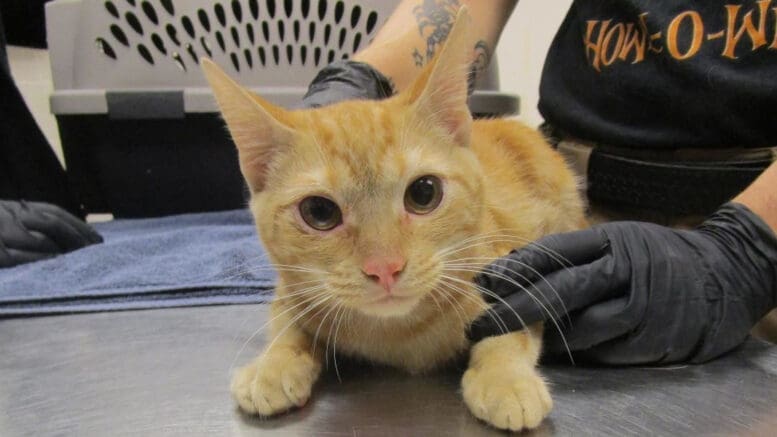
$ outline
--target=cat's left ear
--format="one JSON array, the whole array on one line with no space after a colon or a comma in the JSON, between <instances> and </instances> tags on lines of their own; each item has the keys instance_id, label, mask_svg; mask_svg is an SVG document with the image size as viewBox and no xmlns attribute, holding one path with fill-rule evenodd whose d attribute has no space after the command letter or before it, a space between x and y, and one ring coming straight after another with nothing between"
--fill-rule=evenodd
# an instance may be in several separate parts
<instances>
[{"instance_id":1,"label":"cat's left ear","mask_svg":"<svg viewBox=\"0 0 777 437\"><path fill-rule=\"evenodd\" d=\"M210 84L219 107L238 150L241 171L252 191L258 192L264 188L269 170L276 155L291 146L294 134L288 112L268 102L237 84L212 61L202 58L201 65L207 79Z\"/></svg>"},{"instance_id":2,"label":"cat's left ear","mask_svg":"<svg viewBox=\"0 0 777 437\"><path fill-rule=\"evenodd\" d=\"M465 6L459 10L454 24L440 53L425 69L407 91L406 95L415 107L416 115L425 121L436 123L449 133L457 144L468 147L470 138L472 118L467 105L468 91L468 76L470 69L472 50L469 35L471 20Z\"/></svg>"}]
</instances>

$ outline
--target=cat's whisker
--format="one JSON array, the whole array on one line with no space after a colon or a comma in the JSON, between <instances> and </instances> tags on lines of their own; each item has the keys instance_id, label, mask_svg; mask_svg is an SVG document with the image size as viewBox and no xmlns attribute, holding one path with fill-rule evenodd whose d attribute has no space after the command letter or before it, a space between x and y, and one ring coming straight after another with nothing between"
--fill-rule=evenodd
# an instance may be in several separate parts
<instances>
[{"instance_id":1,"label":"cat's whisker","mask_svg":"<svg viewBox=\"0 0 777 437\"><path fill-rule=\"evenodd\" d=\"M328 272L324 270L318 269L313 268L305 266L295 265L280 264L272 263L270 266L276 269L285 268L292 268L313 273L327 274Z\"/></svg>"},{"instance_id":2,"label":"cat's whisker","mask_svg":"<svg viewBox=\"0 0 777 437\"><path fill-rule=\"evenodd\" d=\"M436 287L432 291L438 290L440 292L442 299L443 297L453 309L456 313L460 321L462 326L466 327L467 323L463 314L463 307L453 297L449 297L447 290ZM437 284L441 286L446 284L442 283Z\"/></svg>"},{"instance_id":3,"label":"cat's whisker","mask_svg":"<svg viewBox=\"0 0 777 437\"><path fill-rule=\"evenodd\" d=\"M470 249L491 244L495 242L503 242L512 243L518 240L508 240L503 236L493 235L491 236L483 236L464 242L465 241L459 242L449 247L447 247L439 251L435 254L439 257L444 257Z\"/></svg>"},{"instance_id":4,"label":"cat's whisker","mask_svg":"<svg viewBox=\"0 0 777 437\"><path fill-rule=\"evenodd\" d=\"M489 290L483 288L472 282L465 281L450 275L443 275L443 277L458 283L464 286L473 286L483 293L487 294L492 297L499 301L509 308L512 313L525 329L527 327L522 318L507 302L498 295Z\"/></svg>"},{"instance_id":5,"label":"cat's whisker","mask_svg":"<svg viewBox=\"0 0 777 437\"><path fill-rule=\"evenodd\" d=\"M230 344L235 344L240 334L240 333L251 318L255 317L255 314L251 313L248 313L240 324L239 329L236 330L234 335ZM235 361L239 356L239 351L233 360L232 364L233 366ZM232 369L230 365L228 372L231 373ZM244 343L243 348L246 344L248 343Z\"/></svg>"},{"instance_id":6,"label":"cat's whisker","mask_svg":"<svg viewBox=\"0 0 777 437\"><path fill-rule=\"evenodd\" d=\"M227 268L219 273L219 279L230 279L230 277L236 277L240 275L241 269L247 268L249 264L257 260L262 259L266 260L266 258L262 253L253 257L248 257L241 260L237 265ZM192 278L192 281L201 281L206 280L213 279L213 275L203 275L201 276ZM225 277L221 276L223 275L228 275Z\"/></svg>"},{"instance_id":7,"label":"cat's whisker","mask_svg":"<svg viewBox=\"0 0 777 437\"><path fill-rule=\"evenodd\" d=\"M326 289L328 287L325 285L319 285L311 287L296 291L292 293L281 295L276 295L270 302L277 302L287 300L294 300L302 296L310 294Z\"/></svg>"},{"instance_id":8,"label":"cat's whisker","mask_svg":"<svg viewBox=\"0 0 777 437\"><path fill-rule=\"evenodd\" d=\"M503 334L508 332L507 325L498 314L494 312L492 308L481 299L479 299L457 285L444 280L440 283L448 288L452 291L478 304L480 308L484 310L495 323ZM463 326L467 327L469 323L463 322Z\"/></svg>"},{"instance_id":9,"label":"cat's whisker","mask_svg":"<svg viewBox=\"0 0 777 437\"><path fill-rule=\"evenodd\" d=\"M442 274L440 284L441 284L447 287L449 291L454 291L460 294L464 297L477 304L480 309L487 310L491 308L489 304L482 299L477 296L477 294L451 281L452 277L450 275L446 275ZM461 307L463 311L463 306L461 306Z\"/></svg>"},{"instance_id":10,"label":"cat's whisker","mask_svg":"<svg viewBox=\"0 0 777 437\"><path fill-rule=\"evenodd\" d=\"M283 334L292 326L296 324L300 319L314 310L314 309L330 300L332 296L331 295L325 296L312 304L302 312L290 320L284 327L274 338L271 342L265 349L265 353L268 353L277 341L278 339L282 338Z\"/></svg>"},{"instance_id":11,"label":"cat's whisker","mask_svg":"<svg viewBox=\"0 0 777 437\"><path fill-rule=\"evenodd\" d=\"M248 265L240 266L246 268L243 273L254 271L283 271L305 273L327 274L327 272L322 270L310 268L304 266L294 265L267 264L263 265Z\"/></svg>"},{"instance_id":12,"label":"cat's whisker","mask_svg":"<svg viewBox=\"0 0 777 437\"><path fill-rule=\"evenodd\" d=\"M461 326L467 329L470 322L471 322L466 315L466 311L463 304L452 294L450 295L450 299L455 308L459 309L457 312L462 325ZM464 297L469 299L474 302L481 304L480 302L477 302L477 299L471 296L461 293ZM451 284L442 284L448 287L450 293ZM457 290L453 290L454 292Z\"/></svg>"},{"instance_id":13,"label":"cat's whisker","mask_svg":"<svg viewBox=\"0 0 777 437\"><path fill-rule=\"evenodd\" d=\"M498 313L481 299L476 298L469 292L452 283L446 283L445 285L458 294L468 298L479 303L481 308L494 322L500 331L500 335L506 334L510 332L506 323Z\"/></svg>"},{"instance_id":14,"label":"cat's whisker","mask_svg":"<svg viewBox=\"0 0 777 437\"><path fill-rule=\"evenodd\" d=\"M262 265L258 266L239 266L244 269L239 271L234 271L230 274L225 276L218 276L221 281L234 279L251 273L264 272L268 271L271 272L287 272L315 274L326 274L326 272L322 272L303 269L300 268L282 267L277 268L269 265ZM213 279L212 277L204 277L200 280Z\"/></svg>"},{"instance_id":15,"label":"cat's whisker","mask_svg":"<svg viewBox=\"0 0 777 437\"><path fill-rule=\"evenodd\" d=\"M502 297L490 290L484 288L473 282L469 283L460 279L452 277L446 275L448 278L466 285L472 284L481 292L490 296L497 300L508 308L516 317L524 328L524 330L527 326L521 317ZM551 321L558 332L561 338L568 355L572 363L575 364L566 338L560 326L556 320L551 317ZM553 316L546 307L531 293L511 278L504 276L503 279L521 288L550 315Z\"/></svg>"},{"instance_id":16,"label":"cat's whisker","mask_svg":"<svg viewBox=\"0 0 777 437\"><path fill-rule=\"evenodd\" d=\"M428 295L432 299L439 311L442 316L444 313L444 312L439 302L435 296L434 295L435 288L430 291Z\"/></svg>"},{"instance_id":17,"label":"cat's whisker","mask_svg":"<svg viewBox=\"0 0 777 437\"><path fill-rule=\"evenodd\" d=\"M282 284L275 288L275 294L279 296L285 296L292 295L297 292L306 289L313 287L320 287L327 288L329 284L325 281L320 279L308 281L303 281L290 285ZM298 287L305 285L299 289ZM309 285L311 284L318 284L316 285Z\"/></svg>"},{"instance_id":18,"label":"cat's whisker","mask_svg":"<svg viewBox=\"0 0 777 437\"><path fill-rule=\"evenodd\" d=\"M470 237L458 241L448 248L454 248L460 245L466 244L470 242L475 240L497 235L504 236L509 236L519 238L524 238L514 234L505 234L503 229L500 229L488 232L479 233ZM446 250L443 247L442 251Z\"/></svg>"},{"instance_id":19,"label":"cat's whisker","mask_svg":"<svg viewBox=\"0 0 777 437\"><path fill-rule=\"evenodd\" d=\"M566 314L567 310L565 305L558 292L545 278L540 272L527 264L510 258L502 258L523 266L529 269L539 277L547 284L558 299L562 307L563 313ZM481 237L481 241L468 245L469 248L480 244L491 244L495 242L504 242L501 239L495 240L493 235ZM555 314L548 312L554 320L561 319L560 315L547 297L540 293L540 294L553 309ZM458 260L465 260L463 259L489 261L493 259L489 257L470 257L466 258L459 258ZM449 261L445 261L444 264L452 266L457 260L451 260ZM476 268L481 268L485 267L485 263L470 266ZM452 250L448 255L464 250L465 248ZM510 268L511 272L524 279L526 278ZM532 296L540 305L542 305L536 297ZM536 285L532 284L534 288L537 289ZM567 266L563 267L568 270ZM559 260L559 264L563 265Z\"/></svg>"},{"instance_id":20,"label":"cat's whisker","mask_svg":"<svg viewBox=\"0 0 777 437\"><path fill-rule=\"evenodd\" d=\"M335 371L339 382L343 382L342 381L337 363L337 339L340 326L345 315L349 313L350 309L344 306L343 305L344 310L343 315L336 319L337 326L335 330L333 345L333 356Z\"/></svg>"},{"instance_id":21,"label":"cat's whisker","mask_svg":"<svg viewBox=\"0 0 777 437\"><path fill-rule=\"evenodd\" d=\"M438 253L438 255L443 257L481 246L492 245L495 243L508 243L523 242L523 240L519 240L511 236L492 235L484 237L481 239L472 240L465 246Z\"/></svg>"},{"instance_id":22,"label":"cat's whisker","mask_svg":"<svg viewBox=\"0 0 777 437\"><path fill-rule=\"evenodd\" d=\"M561 319L561 316L547 297L543 295L535 285L534 287L538 294L543 297L548 306L547 306L537 297L524 286L508 276L499 273L486 270L482 270L478 268L474 269L465 265L450 265L445 271L449 271L475 273L475 274L480 273L504 280L518 287L524 292L528 294L542 310L550 316L551 320L555 321ZM523 276L514 271L512 272L517 275Z\"/></svg>"},{"instance_id":23,"label":"cat's whisker","mask_svg":"<svg viewBox=\"0 0 777 437\"><path fill-rule=\"evenodd\" d=\"M570 267L574 265L570 260L562 255L558 252L540 243L536 240L528 240L530 239L522 239L526 242L526 246L531 246L535 247L548 255L552 258L561 266L568 269ZM512 230L508 228L504 230Z\"/></svg>"},{"instance_id":24,"label":"cat's whisker","mask_svg":"<svg viewBox=\"0 0 777 437\"><path fill-rule=\"evenodd\" d=\"M314 279L312 280L302 281L294 283L289 284L281 283L275 287L276 294L281 292L286 293L286 290L290 290L292 292L297 291L292 288L298 287L302 285L312 284L314 283L323 284L327 282L322 279Z\"/></svg>"},{"instance_id":25,"label":"cat's whisker","mask_svg":"<svg viewBox=\"0 0 777 437\"><path fill-rule=\"evenodd\" d=\"M466 267L476 269L475 273L483 273L483 270L490 270L490 266L494 260L492 257L480 256L470 256L441 261L440 264L445 267ZM521 261L509 258L503 258L500 262L514 264L527 269L539 279L547 282L542 274L536 269L530 265ZM532 283L535 281L530 281L529 277L522 273L501 264L499 268L513 274L528 283ZM548 284L552 288L551 284Z\"/></svg>"},{"instance_id":26,"label":"cat's whisker","mask_svg":"<svg viewBox=\"0 0 777 437\"><path fill-rule=\"evenodd\" d=\"M252 334L249 338L245 340L236 354L229 368L229 372L231 373L237 360L238 360L242 353L250 342L263 330L273 322L287 313L295 309L304 304L308 303L308 300L304 300L294 305L287 308L281 312L272 317L256 330Z\"/></svg>"},{"instance_id":27,"label":"cat's whisker","mask_svg":"<svg viewBox=\"0 0 777 437\"><path fill-rule=\"evenodd\" d=\"M568 315L568 311L564 302L557 290L550 283L540 272L526 263L510 258L504 258L504 261L511 262L528 269L542 280L552 291L562 307L562 311L566 316L567 321L571 322ZM478 273L487 274L487 269L483 271L483 266L479 264L475 265L469 265L465 263L461 265L454 263L460 261L465 261L469 259L486 260L491 259L487 257L471 257L458 259L451 262L444 262L443 265L453 267L473 267L478 269ZM562 318L549 299L545 296L541 292L534 282L530 282L532 286L537 293L544 298L546 303L554 310L554 315L550 316L560 320ZM529 278L513 269L506 267L502 267L508 272L518 277L523 280L529 282ZM527 288L522 287L525 292Z\"/></svg>"},{"instance_id":28,"label":"cat's whisker","mask_svg":"<svg viewBox=\"0 0 777 437\"><path fill-rule=\"evenodd\" d=\"M329 348L331 337L334 331L336 321L341 310L343 306L342 302L337 302L335 306L336 306L337 310L334 315L332 324L330 324L329 330L327 335L325 353L326 364L327 370L329 367Z\"/></svg>"},{"instance_id":29,"label":"cat's whisker","mask_svg":"<svg viewBox=\"0 0 777 437\"><path fill-rule=\"evenodd\" d=\"M324 315L321 320L315 332L313 343L313 351L312 355L314 356L318 345L318 340L321 329L323 325L328 317L337 307L337 305L332 305L329 309ZM326 351L325 356L326 358Z\"/></svg>"},{"instance_id":30,"label":"cat's whisker","mask_svg":"<svg viewBox=\"0 0 777 437\"><path fill-rule=\"evenodd\" d=\"M239 264L225 270L219 274L227 276L219 279L228 279L240 276L253 271L272 270L281 270L285 267L292 268L297 271L305 271L313 273L327 273L320 270L298 265L291 265L275 264L269 261L266 254L259 254L252 257L242 259ZM260 265L253 265L251 264L258 260L264 261L264 263ZM207 277L203 277L200 279L208 279Z\"/></svg>"},{"instance_id":31,"label":"cat's whisker","mask_svg":"<svg viewBox=\"0 0 777 437\"><path fill-rule=\"evenodd\" d=\"M503 238L508 238L520 242L525 243L524 246L534 246L551 257L563 267L567 268L573 265L573 263L565 257L544 245L539 243L535 240L531 240L514 234L504 233L513 229L509 228L503 228L503 229L481 234L458 242L450 247L455 249L457 247L479 239L484 239L496 237ZM438 252L439 255L444 254L446 250L446 248ZM504 241L508 243L512 241Z\"/></svg>"},{"instance_id":32,"label":"cat's whisker","mask_svg":"<svg viewBox=\"0 0 777 437\"><path fill-rule=\"evenodd\" d=\"M252 334L241 346L234 358L230 366L230 371L232 370L236 361L240 356L246 347L259 333L265 329L274 321L281 317L285 314L289 312L306 303L306 301L302 301L286 309L280 313L274 316L268 320L257 329Z\"/></svg>"}]
</instances>

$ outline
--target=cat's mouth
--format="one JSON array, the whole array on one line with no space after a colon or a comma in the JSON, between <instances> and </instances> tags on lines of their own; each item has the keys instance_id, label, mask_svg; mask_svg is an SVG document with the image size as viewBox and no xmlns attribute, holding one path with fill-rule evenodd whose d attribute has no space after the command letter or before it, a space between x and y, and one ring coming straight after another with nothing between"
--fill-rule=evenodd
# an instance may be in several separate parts
<instances>
[{"instance_id":1,"label":"cat's mouth","mask_svg":"<svg viewBox=\"0 0 777 437\"><path fill-rule=\"evenodd\" d=\"M412 311L420 300L420 296L416 294L412 295L392 293L381 293L377 295L366 297L360 306L360 309L367 314L382 317L388 317L404 315Z\"/></svg>"},{"instance_id":2,"label":"cat's mouth","mask_svg":"<svg viewBox=\"0 0 777 437\"><path fill-rule=\"evenodd\" d=\"M415 296L405 296L393 294L384 294L368 302L371 304L378 304L376 305L385 304L389 304L397 302L403 302L409 299L415 299Z\"/></svg>"}]
</instances>

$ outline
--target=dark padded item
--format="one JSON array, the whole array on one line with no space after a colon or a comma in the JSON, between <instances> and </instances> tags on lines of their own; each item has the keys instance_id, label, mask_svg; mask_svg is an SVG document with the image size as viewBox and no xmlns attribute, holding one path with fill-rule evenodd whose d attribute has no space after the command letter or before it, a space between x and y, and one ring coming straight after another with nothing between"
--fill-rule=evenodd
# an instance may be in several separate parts
<instances>
[{"instance_id":1,"label":"dark padded item","mask_svg":"<svg viewBox=\"0 0 777 437\"><path fill-rule=\"evenodd\" d=\"M318 73L309 86L308 91L303 99L303 107L311 108L324 106L346 100L363 99L380 100L391 96L395 92L389 79L368 64L346 60L332 62Z\"/></svg>"},{"instance_id":2,"label":"dark padded item","mask_svg":"<svg viewBox=\"0 0 777 437\"><path fill-rule=\"evenodd\" d=\"M588 197L591 201L599 204L632 207L666 213L674 216L689 215L707 215L714 211L717 207L730 200L750 184L772 162L768 158L761 161L741 163L713 162L689 162L685 163L653 162L613 155L595 148L590 155L587 175Z\"/></svg>"},{"instance_id":3,"label":"dark padded item","mask_svg":"<svg viewBox=\"0 0 777 437\"><path fill-rule=\"evenodd\" d=\"M555 318L561 329L549 324L546 330L546 350L554 354L567 353L567 345L574 358L608 364L668 363L685 361L704 362L725 353L744 341L751 327L777 303L777 239L771 229L757 216L742 204L727 203L695 230L683 231L640 222L614 222L571 233L551 235L492 263L475 279L478 284L499 296L492 308L511 331L523 327L512 312L516 310L526 324ZM487 314L472 325L471 338L476 339L501 333L500 327Z\"/></svg>"},{"instance_id":4,"label":"dark padded item","mask_svg":"<svg viewBox=\"0 0 777 437\"><path fill-rule=\"evenodd\" d=\"M78 249L85 246L102 242L102 238L88 225L59 207L50 204L34 202L0 200L0 268L7 267L48 258Z\"/></svg>"}]
</instances>

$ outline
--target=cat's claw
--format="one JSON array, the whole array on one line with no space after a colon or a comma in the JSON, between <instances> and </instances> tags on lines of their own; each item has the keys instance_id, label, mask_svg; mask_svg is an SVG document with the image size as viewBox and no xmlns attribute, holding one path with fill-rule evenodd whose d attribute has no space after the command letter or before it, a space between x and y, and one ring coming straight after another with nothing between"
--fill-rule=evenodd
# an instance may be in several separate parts
<instances>
[{"instance_id":1,"label":"cat's claw","mask_svg":"<svg viewBox=\"0 0 777 437\"><path fill-rule=\"evenodd\" d=\"M466 371L462 380L463 397L466 405L475 416L497 428L512 431L537 428L552 408L552 400L544 381L534 369L528 369L521 371L505 372L504 368L486 368L471 368Z\"/></svg>"},{"instance_id":2,"label":"cat's claw","mask_svg":"<svg viewBox=\"0 0 777 437\"><path fill-rule=\"evenodd\" d=\"M279 348L266 353L247 366L238 370L232 380L231 389L233 396L242 410L251 414L258 414L264 416L272 416L306 404L310 397L312 387L320 372L320 365L308 352Z\"/></svg>"}]
</instances>

